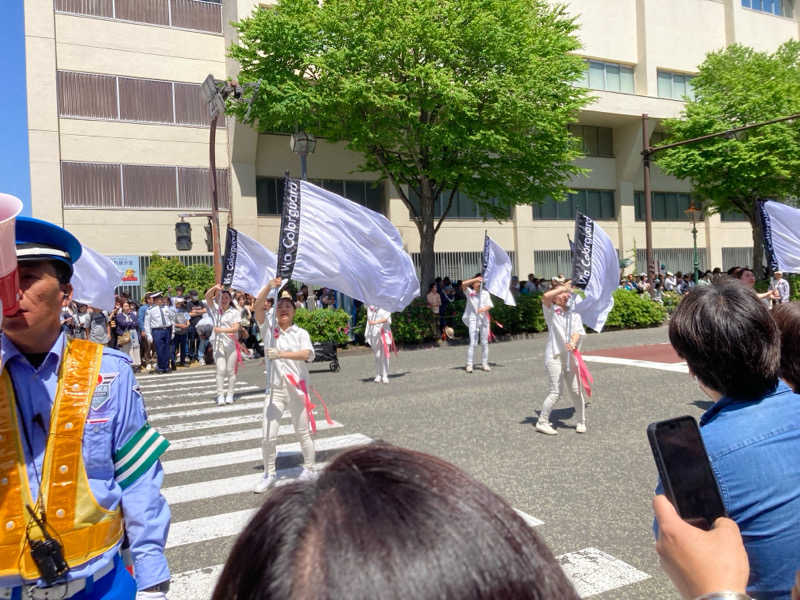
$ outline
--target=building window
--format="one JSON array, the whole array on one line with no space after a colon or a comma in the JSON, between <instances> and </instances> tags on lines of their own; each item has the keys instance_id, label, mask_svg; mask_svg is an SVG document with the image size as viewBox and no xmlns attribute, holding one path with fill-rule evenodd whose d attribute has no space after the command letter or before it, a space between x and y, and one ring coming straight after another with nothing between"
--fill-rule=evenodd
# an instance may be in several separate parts
<instances>
[{"instance_id":1,"label":"building window","mask_svg":"<svg viewBox=\"0 0 800 600\"><path fill-rule=\"evenodd\" d=\"M377 212L385 214L382 191L383 187L380 183L372 181L326 180L312 180L312 183ZM283 205L283 178L265 177L258 177L257 182L257 215L262 216L273 216L281 214Z\"/></svg>"},{"instance_id":2,"label":"building window","mask_svg":"<svg viewBox=\"0 0 800 600\"><path fill-rule=\"evenodd\" d=\"M634 81L633 68L615 63L609 63L590 60L587 62L583 77L579 80L578 85L594 89L630 93L634 93Z\"/></svg>"},{"instance_id":3,"label":"building window","mask_svg":"<svg viewBox=\"0 0 800 600\"><path fill-rule=\"evenodd\" d=\"M568 128L571 134L578 138L582 141L582 151L586 156L613 157L613 129L605 127L598 127L583 125L569 125Z\"/></svg>"},{"instance_id":4,"label":"building window","mask_svg":"<svg viewBox=\"0 0 800 600\"><path fill-rule=\"evenodd\" d=\"M574 220L578 211L594 219L601 220L612 220L616 218L614 190L605 190L583 189L570 193L565 201L559 202L548 196L542 204L533 204L533 218L537 220Z\"/></svg>"},{"instance_id":5,"label":"building window","mask_svg":"<svg viewBox=\"0 0 800 600\"><path fill-rule=\"evenodd\" d=\"M486 219L493 218L478 203L463 192L457 192L454 197L446 219ZM443 191L436 200L434 206L434 218L440 218L447 207L450 196L450 191ZM409 201L412 205L419 215L419 198L413 190L409 190ZM511 207L504 214L504 219L511 219ZM496 200L492 200L491 203L496 203Z\"/></svg>"},{"instance_id":6,"label":"building window","mask_svg":"<svg viewBox=\"0 0 800 600\"><path fill-rule=\"evenodd\" d=\"M685 212L691 204L691 195L687 193L676 193L652 192L651 200L652 204L652 215L653 221L691 221L691 219ZM645 205L643 192L637 191L634 196L635 208L635 221L645 221ZM698 220L702 222L703 216L701 215Z\"/></svg>"},{"instance_id":7,"label":"building window","mask_svg":"<svg viewBox=\"0 0 800 600\"><path fill-rule=\"evenodd\" d=\"M169 166L131 165L112 163L94 163L61 161L63 207L67 208L198 209L210 210L211 204L208 169ZM228 169L217 169L218 202L220 209L229 209Z\"/></svg>"},{"instance_id":8,"label":"building window","mask_svg":"<svg viewBox=\"0 0 800 600\"><path fill-rule=\"evenodd\" d=\"M158 25L177 28L195 30L210 33L222 34L222 19L221 0L211 1L189 0L54 0L55 12L102 17L117 20Z\"/></svg>"},{"instance_id":9,"label":"building window","mask_svg":"<svg viewBox=\"0 0 800 600\"><path fill-rule=\"evenodd\" d=\"M208 126L210 120L206 103L201 97L199 84L64 71L58 71L57 77L59 116L68 117L201 126ZM220 126L224 126L224 115L221 116Z\"/></svg>"},{"instance_id":10,"label":"building window","mask_svg":"<svg viewBox=\"0 0 800 600\"><path fill-rule=\"evenodd\" d=\"M684 100L685 97L691 100L695 99L694 89L691 82L693 76L666 71L659 70L657 74L658 90L658 96L662 98L668 98L678 100Z\"/></svg>"},{"instance_id":11,"label":"building window","mask_svg":"<svg viewBox=\"0 0 800 600\"><path fill-rule=\"evenodd\" d=\"M793 16L793 0L742 0L742 6L748 8L773 14L778 16L791 17Z\"/></svg>"}]
</instances>

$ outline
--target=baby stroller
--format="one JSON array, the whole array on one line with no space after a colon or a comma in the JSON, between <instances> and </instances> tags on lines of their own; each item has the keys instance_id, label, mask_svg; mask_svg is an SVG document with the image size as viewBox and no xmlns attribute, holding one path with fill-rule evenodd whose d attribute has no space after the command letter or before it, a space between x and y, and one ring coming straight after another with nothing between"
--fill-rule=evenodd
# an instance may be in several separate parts
<instances>
[{"instance_id":1,"label":"baby stroller","mask_svg":"<svg viewBox=\"0 0 800 600\"><path fill-rule=\"evenodd\" d=\"M313 347L315 355L313 362L330 362L329 367L330 371L337 372L340 370L340 366L337 355L337 349L336 344L329 342L319 342L317 343L313 343Z\"/></svg>"}]
</instances>

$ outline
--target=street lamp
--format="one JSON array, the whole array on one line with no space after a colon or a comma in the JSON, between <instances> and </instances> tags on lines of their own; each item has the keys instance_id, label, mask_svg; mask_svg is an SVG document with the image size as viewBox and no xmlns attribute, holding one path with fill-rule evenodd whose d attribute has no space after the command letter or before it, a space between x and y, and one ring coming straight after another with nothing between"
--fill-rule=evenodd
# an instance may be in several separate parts
<instances>
[{"instance_id":1,"label":"street lamp","mask_svg":"<svg viewBox=\"0 0 800 600\"><path fill-rule=\"evenodd\" d=\"M698 282L699 264L697 241L697 236L696 221L703 213L703 211L695 207L693 199L691 199L689 208L684 211L687 216L691 218L692 224L693 248L694 251L693 256L693 277L695 284Z\"/></svg>"},{"instance_id":2,"label":"street lamp","mask_svg":"<svg viewBox=\"0 0 800 600\"><path fill-rule=\"evenodd\" d=\"M315 152L316 144L316 140L313 135L301 130L291 135L290 140L290 147L293 152L300 155L301 165L301 179L305 180L307 176L307 155Z\"/></svg>"}]
</instances>

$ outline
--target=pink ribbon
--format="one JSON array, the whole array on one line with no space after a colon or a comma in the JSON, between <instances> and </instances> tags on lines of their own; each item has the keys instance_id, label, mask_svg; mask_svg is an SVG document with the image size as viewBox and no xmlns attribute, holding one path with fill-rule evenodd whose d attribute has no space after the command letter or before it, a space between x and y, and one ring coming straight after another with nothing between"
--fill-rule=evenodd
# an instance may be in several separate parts
<instances>
[{"instance_id":1,"label":"pink ribbon","mask_svg":"<svg viewBox=\"0 0 800 600\"><path fill-rule=\"evenodd\" d=\"M397 356L398 351L393 338L392 332L383 328L381 330L381 339L384 351L386 358L390 357L391 352L394 352Z\"/></svg>"},{"instance_id":2,"label":"pink ribbon","mask_svg":"<svg viewBox=\"0 0 800 600\"><path fill-rule=\"evenodd\" d=\"M313 413L315 406L311 401L305 380L297 380L293 374L287 374L286 377L290 384L294 385L298 389L302 391L304 398L305 407L312 433L316 433L317 429ZM322 405L326 421L330 425L334 424L330 417L328 409L325 403L317 391L312 388L315 395Z\"/></svg>"},{"instance_id":3,"label":"pink ribbon","mask_svg":"<svg viewBox=\"0 0 800 600\"><path fill-rule=\"evenodd\" d=\"M591 397L591 386L594 380L585 363L580 352L576 348L573 352L582 386L586 392L587 396Z\"/></svg>"},{"instance_id":4,"label":"pink ribbon","mask_svg":"<svg viewBox=\"0 0 800 600\"><path fill-rule=\"evenodd\" d=\"M235 346L236 356L237 354L236 362L234 368L234 374L238 375L239 364L243 363L243 359L239 342L237 338L233 334L229 334Z\"/></svg>"}]
</instances>

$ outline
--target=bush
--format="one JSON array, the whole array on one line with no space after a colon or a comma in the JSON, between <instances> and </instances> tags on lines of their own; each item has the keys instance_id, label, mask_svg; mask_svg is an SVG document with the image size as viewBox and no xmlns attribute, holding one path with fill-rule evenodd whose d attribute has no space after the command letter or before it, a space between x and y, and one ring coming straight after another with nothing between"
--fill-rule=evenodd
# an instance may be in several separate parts
<instances>
[{"instance_id":1,"label":"bush","mask_svg":"<svg viewBox=\"0 0 800 600\"><path fill-rule=\"evenodd\" d=\"M345 345L349 340L349 314L343 310L321 309L311 311L301 308L296 310L294 321L297 326L307 330L310 335L312 342L332 342L338 345Z\"/></svg>"},{"instance_id":2,"label":"bush","mask_svg":"<svg viewBox=\"0 0 800 600\"><path fill-rule=\"evenodd\" d=\"M178 258L164 258L154 252L145 275L146 281L146 292L158 291L162 292L182 285L185 290L196 289L201 295L214 284L214 270L212 266L199 263L187 267Z\"/></svg>"},{"instance_id":3,"label":"bush","mask_svg":"<svg viewBox=\"0 0 800 600\"><path fill-rule=\"evenodd\" d=\"M682 296L676 292L672 291L663 291L662 294L663 305L669 315L671 315L676 309L682 298Z\"/></svg>"},{"instance_id":4,"label":"bush","mask_svg":"<svg viewBox=\"0 0 800 600\"><path fill-rule=\"evenodd\" d=\"M605 328L641 328L661 325L667 317L667 308L662 304L652 301L648 295L621 289L614 291L614 306L606 321Z\"/></svg>"}]
</instances>

